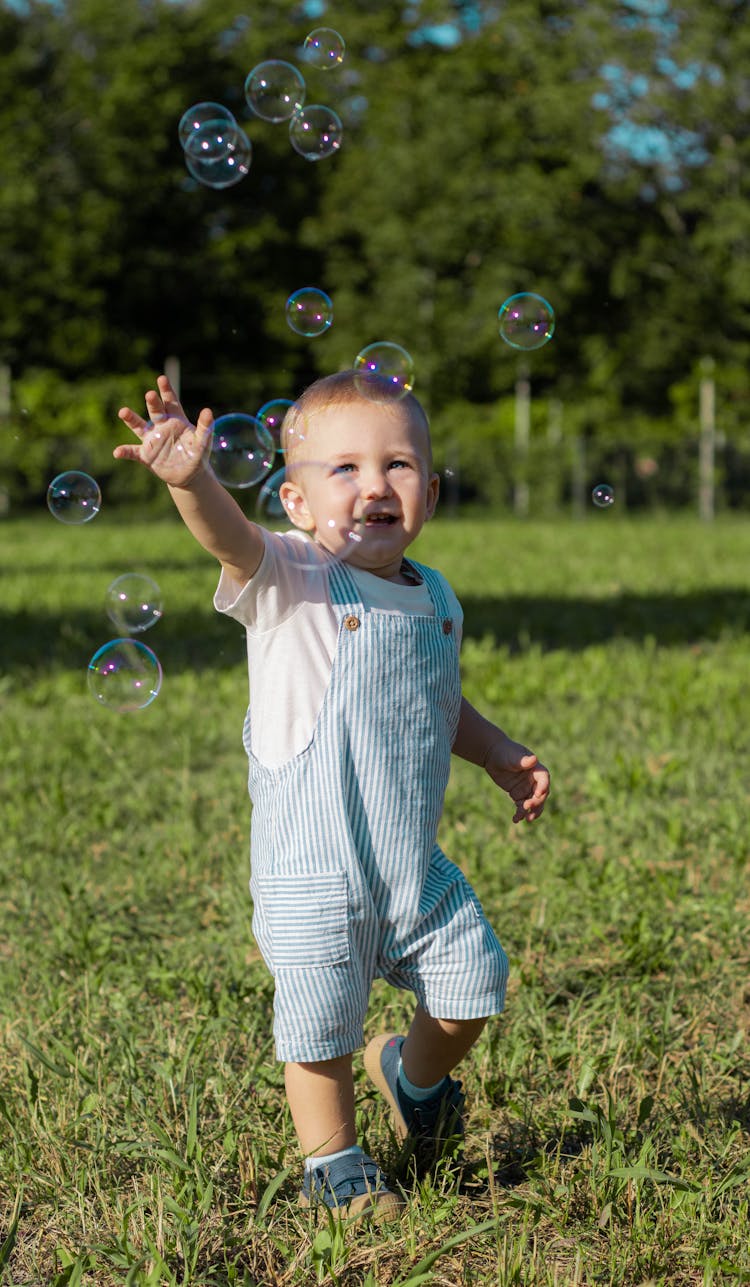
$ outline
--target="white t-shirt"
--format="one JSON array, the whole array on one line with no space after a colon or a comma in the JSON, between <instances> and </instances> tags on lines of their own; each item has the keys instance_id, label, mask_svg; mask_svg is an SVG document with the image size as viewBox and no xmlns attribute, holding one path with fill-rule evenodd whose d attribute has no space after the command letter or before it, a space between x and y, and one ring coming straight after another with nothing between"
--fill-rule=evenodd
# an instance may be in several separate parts
<instances>
[{"instance_id":1,"label":"white t-shirt","mask_svg":"<svg viewBox=\"0 0 750 1287\"><path fill-rule=\"evenodd\" d=\"M327 557L305 534L295 531L281 534L264 531L265 551L259 569L241 590L223 571L214 598L215 609L239 621L246 629L250 693L249 709L252 753L264 764L276 767L302 751L309 744L329 682L338 636L338 620L331 601L328 575L320 567ZM434 615L435 609L425 584L399 585L348 564L363 606L370 611ZM463 613L456 596L446 583L447 602L460 648Z\"/></svg>"}]
</instances>

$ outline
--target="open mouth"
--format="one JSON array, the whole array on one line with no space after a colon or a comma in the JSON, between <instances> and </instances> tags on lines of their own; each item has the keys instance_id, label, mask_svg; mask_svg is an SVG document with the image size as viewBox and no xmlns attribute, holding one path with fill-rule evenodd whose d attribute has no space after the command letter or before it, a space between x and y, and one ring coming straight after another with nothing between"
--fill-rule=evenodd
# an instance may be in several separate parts
<instances>
[{"instance_id":1,"label":"open mouth","mask_svg":"<svg viewBox=\"0 0 750 1287\"><path fill-rule=\"evenodd\" d=\"M365 516L363 521L366 527L381 526L389 526L395 524L397 520L394 515L382 513L374 513Z\"/></svg>"}]
</instances>

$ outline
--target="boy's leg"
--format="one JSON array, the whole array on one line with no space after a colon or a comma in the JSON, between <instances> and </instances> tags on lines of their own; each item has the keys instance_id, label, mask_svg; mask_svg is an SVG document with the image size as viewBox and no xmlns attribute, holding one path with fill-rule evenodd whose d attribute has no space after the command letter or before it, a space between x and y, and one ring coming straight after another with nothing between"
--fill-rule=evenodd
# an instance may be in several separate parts
<instances>
[{"instance_id":1,"label":"boy's leg","mask_svg":"<svg viewBox=\"0 0 750 1287\"><path fill-rule=\"evenodd\" d=\"M442 1156L460 1156L464 1133L463 1116L464 1096L461 1083L448 1075L477 1039L487 1019L453 1020L434 1018L418 1005L406 1039L390 1032L374 1038L366 1046L364 1062L369 1076L384 1096L392 1112L397 1139L409 1148L408 1160L416 1163L417 1174L423 1174Z\"/></svg>"},{"instance_id":2,"label":"boy's leg","mask_svg":"<svg viewBox=\"0 0 750 1287\"><path fill-rule=\"evenodd\" d=\"M306 1063L287 1062L285 1069L287 1096L300 1146L306 1158L304 1183L299 1202L306 1207L321 1203L351 1217L369 1216L378 1221L389 1220L398 1215L403 1207L403 1200L388 1189L385 1179L377 1164L356 1145L354 1094L352 1070L352 1055L348 1054L335 1059Z\"/></svg>"},{"instance_id":3,"label":"boy's leg","mask_svg":"<svg viewBox=\"0 0 750 1287\"><path fill-rule=\"evenodd\" d=\"M456 1066L477 1040L487 1022L487 1017L467 1020L454 1020L433 1018L418 1004L408 1033L401 1048L401 1058L404 1072L409 1081L417 1086L424 1087L435 1085Z\"/></svg>"},{"instance_id":4,"label":"boy's leg","mask_svg":"<svg viewBox=\"0 0 750 1287\"><path fill-rule=\"evenodd\" d=\"M285 1070L286 1092L295 1128L304 1156L326 1155L351 1147L356 1143L352 1055L348 1054L334 1059L308 1063L286 1063Z\"/></svg>"}]
</instances>

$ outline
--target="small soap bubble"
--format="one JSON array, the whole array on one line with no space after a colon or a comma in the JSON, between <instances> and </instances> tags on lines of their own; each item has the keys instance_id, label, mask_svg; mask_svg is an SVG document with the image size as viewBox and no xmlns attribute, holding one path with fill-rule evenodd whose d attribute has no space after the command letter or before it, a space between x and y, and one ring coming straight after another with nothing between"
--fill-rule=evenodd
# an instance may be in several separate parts
<instances>
[{"instance_id":1,"label":"small soap bubble","mask_svg":"<svg viewBox=\"0 0 750 1287\"><path fill-rule=\"evenodd\" d=\"M288 477L300 488L306 498L319 497L314 507L321 516L319 529L307 539L302 537L289 547L291 564L310 571L323 570L332 561L345 561L363 540L364 526L359 516L362 508L358 490L353 480L344 473L335 474L326 463L295 457L292 466L279 469L265 479L259 491L256 509L258 521L266 527L283 530L297 527L293 519L305 503L292 494L281 501L281 488Z\"/></svg>"},{"instance_id":2,"label":"small soap bubble","mask_svg":"<svg viewBox=\"0 0 750 1287\"><path fill-rule=\"evenodd\" d=\"M527 292L521 292L506 299L498 311L499 332L504 341L512 347L526 351L538 349L550 340L555 328L555 320L554 311L548 301L538 294Z\"/></svg>"},{"instance_id":3,"label":"small soap bubble","mask_svg":"<svg viewBox=\"0 0 750 1287\"><path fill-rule=\"evenodd\" d=\"M286 303L286 317L289 327L298 334L310 338L320 336L331 326L333 319L333 307L331 299L324 291L314 287L304 287L290 295Z\"/></svg>"},{"instance_id":4,"label":"small soap bubble","mask_svg":"<svg viewBox=\"0 0 750 1287\"><path fill-rule=\"evenodd\" d=\"M153 626L162 616L163 604L161 592L158 585L149 577L136 573L126 573L115 579L107 589L105 603L108 616L119 631L123 634L134 634L141 633Z\"/></svg>"},{"instance_id":5,"label":"small soap bubble","mask_svg":"<svg viewBox=\"0 0 750 1287\"><path fill-rule=\"evenodd\" d=\"M354 369L357 374L355 381L359 392L375 401L383 401L402 397L412 389L414 382L414 367L412 358L403 347L393 342L380 341L363 348L355 359Z\"/></svg>"},{"instance_id":6,"label":"small soap bubble","mask_svg":"<svg viewBox=\"0 0 750 1287\"><path fill-rule=\"evenodd\" d=\"M255 417L240 413L229 413L218 418L214 423L210 462L214 474L225 486L240 489L255 485L270 472L273 466L276 447L272 435Z\"/></svg>"},{"instance_id":7,"label":"small soap bubble","mask_svg":"<svg viewBox=\"0 0 750 1287\"><path fill-rule=\"evenodd\" d=\"M89 690L98 702L116 712L125 713L145 708L154 700L160 691L162 680L162 668L154 652L140 641L129 638L116 638L105 643L92 657L88 665L87 678Z\"/></svg>"},{"instance_id":8,"label":"small soap bubble","mask_svg":"<svg viewBox=\"0 0 750 1287\"><path fill-rule=\"evenodd\" d=\"M69 471L57 475L49 485L47 492L47 505L52 515L61 522L70 525L79 525L89 521L95 517L101 506L101 491L96 481L86 473L79 471Z\"/></svg>"},{"instance_id":9,"label":"small soap bubble","mask_svg":"<svg viewBox=\"0 0 750 1287\"><path fill-rule=\"evenodd\" d=\"M332 155L340 148L343 135L343 126L340 118L334 110L324 105L314 104L305 107L295 112L290 121L289 131L290 141L295 151L308 161L315 162Z\"/></svg>"},{"instance_id":10,"label":"small soap bubble","mask_svg":"<svg viewBox=\"0 0 750 1287\"><path fill-rule=\"evenodd\" d=\"M609 484L603 483L596 484L592 491L592 500L595 506L602 509L610 507L614 503L615 497L613 488Z\"/></svg>"},{"instance_id":11,"label":"small soap bubble","mask_svg":"<svg viewBox=\"0 0 750 1287\"><path fill-rule=\"evenodd\" d=\"M197 103L188 108L180 119L178 130L180 143L184 150L187 145L190 137L208 122L222 122L235 125L236 123L233 113L223 105L215 102L207 101Z\"/></svg>"},{"instance_id":12,"label":"small soap bubble","mask_svg":"<svg viewBox=\"0 0 750 1287\"><path fill-rule=\"evenodd\" d=\"M186 166L192 177L205 186L218 190L234 185L247 176L252 160L252 145L244 130L234 123L221 121L210 121L203 124L189 136L184 152Z\"/></svg>"},{"instance_id":13,"label":"small soap bubble","mask_svg":"<svg viewBox=\"0 0 750 1287\"><path fill-rule=\"evenodd\" d=\"M291 119L302 107L306 96L305 82L300 72L291 64L282 60L269 60L261 63L251 70L245 81L245 95L248 105L255 114L265 121L276 123Z\"/></svg>"},{"instance_id":14,"label":"small soap bubble","mask_svg":"<svg viewBox=\"0 0 750 1287\"><path fill-rule=\"evenodd\" d=\"M335 68L343 62L346 47L344 39L338 32L331 28L321 27L310 32L304 41L303 54L306 62L318 69L323 70Z\"/></svg>"},{"instance_id":15,"label":"small soap bubble","mask_svg":"<svg viewBox=\"0 0 750 1287\"><path fill-rule=\"evenodd\" d=\"M286 469L282 467L265 478L259 490L256 511L259 521L270 527L286 523L287 514L280 497L279 490L286 477Z\"/></svg>"},{"instance_id":16,"label":"small soap bubble","mask_svg":"<svg viewBox=\"0 0 750 1287\"><path fill-rule=\"evenodd\" d=\"M256 418L272 438L277 452L282 451L281 436L281 428L287 412L295 403L287 399L273 399L263 404L257 413Z\"/></svg>"}]
</instances>

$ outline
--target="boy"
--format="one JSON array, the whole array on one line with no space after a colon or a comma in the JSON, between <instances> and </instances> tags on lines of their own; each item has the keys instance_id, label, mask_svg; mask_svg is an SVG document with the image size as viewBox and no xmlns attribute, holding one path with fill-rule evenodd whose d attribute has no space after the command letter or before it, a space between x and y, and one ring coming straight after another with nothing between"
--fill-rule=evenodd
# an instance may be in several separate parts
<instances>
[{"instance_id":1,"label":"boy","mask_svg":"<svg viewBox=\"0 0 750 1287\"><path fill-rule=\"evenodd\" d=\"M288 469L279 496L296 531L268 533L247 518L209 469L213 417L206 408L192 427L166 377L145 397L150 424L126 407L119 415L141 441L114 449L115 458L141 461L168 484L177 508L192 534L222 565L214 606L246 625L251 697L243 732L252 802L251 879L254 936L275 979L274 1030L277 1057L284 1061L287 1096L305 1164L301 1204L323 1203L343 1213L389 1219L403 1207L375 1162L356 1144L352 1052L361 1045L369 991L375 976L414 992L418 1005L408 1035L379 1035L366 1046L365 1068L391 1109L398 1138L409 1143L422 1170L463 1134L461 1084L448 1075L475 1042L490 1015L503 1010L508 961L467 880L435 843L452 752L483 767L515 803L514 823L540 816L549 790L549 774L533 754L480 715L461 695L458 661L461 607L441 574L405 558L405 552L436 508L439 481L432 469L428 421L417 399L350 371L315 382L289 411L282 429Z\"/></svg>"}]
</instances>

